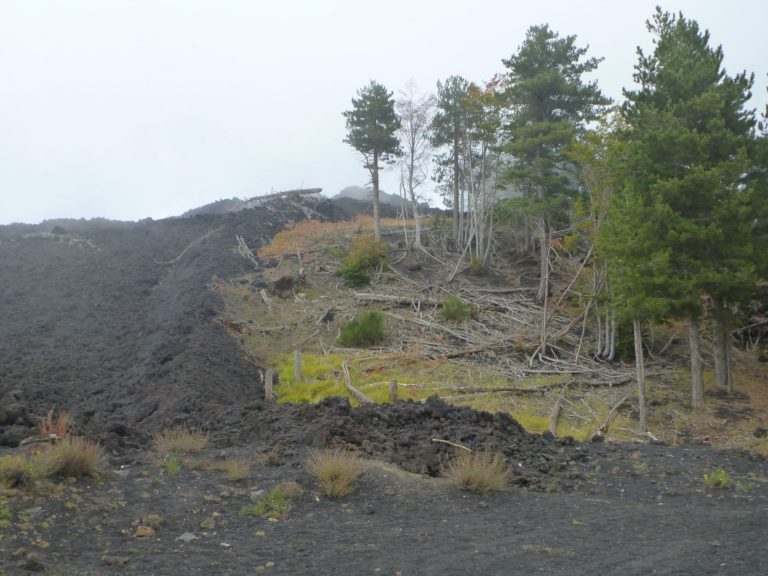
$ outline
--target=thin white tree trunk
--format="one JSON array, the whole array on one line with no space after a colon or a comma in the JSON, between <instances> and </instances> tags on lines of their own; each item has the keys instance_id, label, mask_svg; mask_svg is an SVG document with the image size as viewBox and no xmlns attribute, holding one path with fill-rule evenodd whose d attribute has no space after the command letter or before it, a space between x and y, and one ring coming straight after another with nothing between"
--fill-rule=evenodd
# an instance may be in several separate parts
<instances>
[{"instance_id":1,"label":"thin white tree trunk","mask_svg":"<svg viewBox=\"0 0 768 576\"><path fill-rule=\"evenodd\" d=\"M636 378L638 393L638 399L640 427L639 431L642 435L647 433L647 418L644 362L641 326L639 319L633 319L634 344L636 371Z\"/></svg>"}]
</instances>

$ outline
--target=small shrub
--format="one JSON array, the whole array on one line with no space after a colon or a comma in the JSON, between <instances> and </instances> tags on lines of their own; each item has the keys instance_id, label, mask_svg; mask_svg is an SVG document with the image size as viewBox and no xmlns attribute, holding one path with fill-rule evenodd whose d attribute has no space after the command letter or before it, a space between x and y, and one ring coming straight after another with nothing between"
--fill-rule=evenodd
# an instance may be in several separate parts
<instances>
[{"instance_id":1,"label":"small shrub","mask_svg":"<svg viewBox=\"0 0 768 576\"><path fill-rule=\"evenodd\" d=\"M59 476L77 478L84 476L89 476L93 478L98 478L98 470L104 454L102 447L96 443L81 437L70 436L49 447L43 455L43 470L47 476Z\"/></svg>"},{"instance_id":2,"label":"small shrub","mask_svg":"<svg viewBox=\"0 0 768 576\"><path fill-rule=\"evenodd\" d=\"M47 439L53 437L63 438L69 435L72 424L71 415L67 412L61 412L55 422L53 416L53 409L50 409L45 417L41 419L38 425L38 433L41 438Z\"/></svg>"},{"instance_id":3,"label":"small shrub","mask_svg":"<svg viewBox=\"0 0 768 576\"><path fill-rule=\"evenodd\" d=\"M338 339L339 344L344 347L352 347L359 348L371 346L381 343L384 339L384 317L382 313L376 310L364 310L357 317L345 325L342 329Z\"/></svg>"},{"instance_id":4,"label":"small shrub","mask_svg":"<svg viewBox=\"0 0 768 576\"><path fill-rule=\"evenodd\" d=\"M37 471L32 463L26 458L20 455L10 455L0 458L0 485L10 488L24 488L32 485L37 475Z\"/></svg>"},{"instance_id":5,"label":"small shrub","mask_svg":"<svg viewBox=\"0 0 768 576\"><path fill-rule=\"evenodd\" d=\"M347 285L352 287L361 286L369 283L371 278L371 271L376 267L383 263L387 254L388 248L386 243L378 241L372 236L362 236L353 242L350 247L349 254L344 258L339 272Z\"/></svg>"},{"instance_id":6,"label":"small shrub","mask_svg":"<svg viewBox=\"0 0 768 576\"><path fill-rule=\"evenodd\" d=\"M465 302L456 296L451 294L450 294L445 297L441 311L441 316L448 321L464 321L473 316L474 310L473 306Z\"/></svg>"},{"instance_id":7,"label":"small shrub","mask_svg":"<svg viewBox=\"0 0 768 576\"><path fill-rule=\"evenodd\" d=\"M360 464L356 456L346 450L334 450L325 452L316 452L312 454L307 464L309 470L315 478L323 491L329 498L337 498L348 494L352 492L361 473Z\"/></svg>"},{"instance_id":8,"label":"small shrub","mask_svg":"<svg viewBox=\"0 0 768 576\"><path fill-rule=\"evenodd\" d=\"M243 507L240 512L242 516L254 516L278 519L287 513L291 507L289 500L280 488L276 487L269 491L265 497L254 504L249 506Z\"/></svg>"},{"instance_id":9,"label":"small shrub","mask_svg":"<svg viewBox=\"0 0 768 576\"><path fill-rule=\"evenodd\" d=\"M486 268L484 264L481 259L479 259L476 255L472 255L470 262L470 270L473 275L480 275L484 273Z\"/></svg>"},{"instance_id":10,"label":"small shrub","mask_svg":"<svg viewBox=\"0 0 768 576\"><path fill-rule=\"evenodd\" d=\"M482 494L492 491L499 491L505 488L509 473L509 469L502 455L498 453L494 453L489 450L482 450L472 452L461 450L457 456L449 463L444 471L445 476L458 488Z\"/></svg>"},{"instance_id":11,"label":"small shrub","mask_svg":"<svg viewBox=\"0 0 768 576\"><path fill-rule=\"evenodd\" d=\"M727 471L721 468L718 468L704 475L704 483L711 488L723 489L731 487L733 481Z\"/></svg>"},{"instance_id":12,"label":"small shrub","mask_svg":"<svg viewBox=\"0 0 768 576\"><path fill-rule=\"evenodd\" d=\"M178 453L196 453L202 451L208 444L208 434L198 430L191 430L185 427L172 428L153 435L153 445L156 451L163 453L175 452Z\"/></svg>"},{"instance_id":13,"label":"small shrub","mask_svg":"<svg viewBox=\"0 0 768 576\"><path fill-rule=\"evenodd\" d=\"M171 453L166 459L166 471L169 477L173 477L177 476L181 472L182 468L182 462L175 454Z\"/></svg>"}]
</instances>

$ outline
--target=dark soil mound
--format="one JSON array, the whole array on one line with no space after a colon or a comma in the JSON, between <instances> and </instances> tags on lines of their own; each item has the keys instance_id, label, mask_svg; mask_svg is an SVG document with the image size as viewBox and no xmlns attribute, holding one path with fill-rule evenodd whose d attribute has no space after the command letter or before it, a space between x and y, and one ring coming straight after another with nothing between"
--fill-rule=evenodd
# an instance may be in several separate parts
<instances>
[{"instance_id":1,"label":"dark soil mound","mask_svg":"<svg viewBox=\"0 0 768 576\"><path fill-rule=\"evenodd\" d=\"M0 444L16 445L49 408L71 410L82 431L114 448L144 443L147 433L165 425L184 423L216 430L219 422L238 410L244 398L258 398L259 368L246 359L224 328L214 321L221 302L209 286L214 277L231 279L253 268L251 262L235 253L235 235L241 235L253 250L288 223L310 217L333 218L337 208L324 198L274 198L254 208L223 214L130 223L101 220L58 220L36 225L0 226Z\"/></svg>"}]
</instances>

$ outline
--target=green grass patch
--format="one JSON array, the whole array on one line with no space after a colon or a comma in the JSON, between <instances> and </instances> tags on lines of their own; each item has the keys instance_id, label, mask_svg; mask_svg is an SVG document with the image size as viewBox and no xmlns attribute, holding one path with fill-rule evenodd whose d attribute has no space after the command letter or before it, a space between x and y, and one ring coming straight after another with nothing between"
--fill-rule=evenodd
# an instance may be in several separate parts
<instances>
[{"instance_id":1,"label":"green grass patch","mask_svg":"<svg viewBox=\"0 0 768 576\"><path fill-rule=\"evenodd\" d=\"M243 507L240 512L242 517L253 516L278 519L285 515L291 509L291 504L282 489L276 487L269 491L264 498L251 505Z\"/></svg>"},{"instance_id":2,"label":"green grass patch","mask_svg":"<svg viewBox=\"0 0 768 576\"><path fill-rule=\"evenodd\" d=\"M275 369L280 379L274 390L279 402L305 402L314 403L331 396L347 396L353 405L357 402L347 394L343 381L341 367L344 360L348 361L352 385L374 401L381 403L389 402L388 387L394 379L400 384L397 391L399 399L421 400L434 395L458 398L457 393L461 387L487 386L491 388L510 385L501 376L491 370L482 371L465 367L455 363L421 359L415 360L397 356L389 357L364 355L348 356L337 354L322 355L305 353L302 357L302 379L294 380L294 357L291 353L278 356ZM462 402L473 406L487 395L468 395L460 398Z\"/></svg>"},{"instance_id":3,"label":"green grass patch","mask_svg":"<svg viewBox=\"0 0 768 576\"><path fill-rule=\"evenodd\" d=\"M704 482L708 487L718 489L725 489L730 487L734 482L726 470L719 468L704 474Z\"/></svg>"},{"instance_id":4,"label":"green grass patch","mask_svg":"<svg viewBox=\"0 0 768 576\"><path fill-rule=\"evenodd\" d=\"M182 468L182 463L178 456L172 453L167 456L165 464L168 476L173 477L177 476L181 472Z\"/></svg>"}]
</instances>

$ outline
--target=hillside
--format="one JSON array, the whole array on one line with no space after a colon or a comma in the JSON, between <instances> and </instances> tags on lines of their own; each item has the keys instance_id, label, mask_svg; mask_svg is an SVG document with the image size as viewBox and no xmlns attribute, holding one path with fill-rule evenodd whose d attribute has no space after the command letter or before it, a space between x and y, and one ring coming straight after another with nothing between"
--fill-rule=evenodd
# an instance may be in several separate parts
<instances>
[{"instance_id":1,"label":"hillside","mask_svg":"<svg viewBox=\"0 0 768 576\"><path fill-rule=\"evenodd\" d=\"M14 445L30 434L38 419L50 408L71 410L82 431L112 446L145 444L148 434L159 427L183 423L214 428L211 424L239 417L238 398L261 399L256 387L260 370L244 358L223 328L214 321L222 305L209 285L215 277L234 278L246 271L248 262L234 252L237 234L256 247L288 222L309 216L333 218L335 208L328 200L282 197L254 210L132 223L101 221L56 221L33 226L0 227L0 363L0 444Z\"/></svg>"},{"instance_id":2,"label":"hillside","mask_svg":"<svg viewBox=\"0 0 768 576\"><path fill-rule=\"evenodd\" d=\"M387 260L372 271L370 285L351 288L337 273L356 243L368 243L369 218L356 218L356 203L289 195L254 202L239 210L136 223L62 220L0 228L0 561L0 576L35 571L56 574L250 574L504 574L514 565L524 573L572 574L577 572L757 574L768 560L760 540L767 521L768 471L763 455L766 439L755 434L767 411L760 392L764 374L756 353L740 355L734 397L710 391L705 411L696 416L685 407L687 389L675 357L650 364L653 443L636 434L631 365L572 356L581 344L574 307L562 306L549 315L559 356L533 359L543 308L534 302L535 263L516 254L508 242L493 266L481 270L445 251L447 240L438 218L425 226L426 251L410 250L400 220L384 220ZM19 446L50 409L71 412L75 433L100 442L107 450L95 481L40 474L48 447ZM444 474L462 451L497 453L506 469L506 488L497 494L462 492ZM314 478L310 458L334 449L360 457L362 475L350 496L329 497ZM386 318L384 342L373 348L344 348L336 340L341 329L364 309L380 310ZM209 444L194 450L165 450L152 435L180 428L205 431ZM554 280L553 300L563 295L577 261ZM277 402L264 401L266 369L274 370ZM444 314L449 294L468 307L461 318ZM272 516L259 511L273 493L286 499ZM656 346L678 347L673 325ZM360 406L347 384L377 401ZM302 376L294 377L295 350L302 351ZM239 239L257 255L252 260L238 252Z\"/></svg>"}]
</instances>

